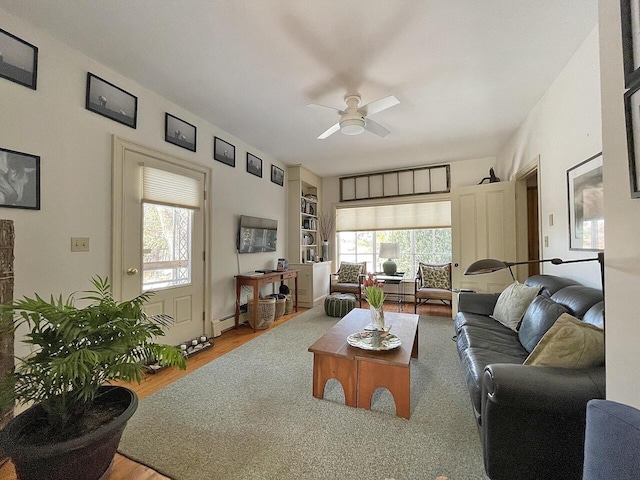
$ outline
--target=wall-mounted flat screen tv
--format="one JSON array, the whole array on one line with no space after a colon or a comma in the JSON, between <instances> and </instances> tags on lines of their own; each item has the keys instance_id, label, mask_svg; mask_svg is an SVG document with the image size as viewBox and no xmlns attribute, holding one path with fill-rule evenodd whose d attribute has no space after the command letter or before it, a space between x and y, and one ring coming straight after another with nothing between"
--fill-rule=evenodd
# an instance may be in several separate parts
<instances>
[{"instance_id":1,"label":"wall-mounted flat screen tv","mask_svg":"<svg viewBox=\"0 0 640 480\"><path fill-rule=\"evenodd\" d=\"M240 218L237 249L239 253L250 253L275 252L277 243L277 220L268 219L242 215Z\"/></svg>"}]
</instances>

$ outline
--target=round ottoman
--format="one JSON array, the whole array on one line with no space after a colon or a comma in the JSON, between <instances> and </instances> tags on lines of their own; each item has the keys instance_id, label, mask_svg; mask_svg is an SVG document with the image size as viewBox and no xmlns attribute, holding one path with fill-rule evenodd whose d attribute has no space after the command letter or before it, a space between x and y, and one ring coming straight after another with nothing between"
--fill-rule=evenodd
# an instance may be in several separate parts
<instances>
[{"instance_id":1,"label":"round ottoman","mask_svg":"<svg viewBox=\"0 0 640 480\"><path fill-rule=\"evenodd\" d=\"M326 297L324 303L324 310L327 315L333 317L343 317L355 307L356 300L354 295L350 294L333 294Z\"/></svg>"}]
</instances>

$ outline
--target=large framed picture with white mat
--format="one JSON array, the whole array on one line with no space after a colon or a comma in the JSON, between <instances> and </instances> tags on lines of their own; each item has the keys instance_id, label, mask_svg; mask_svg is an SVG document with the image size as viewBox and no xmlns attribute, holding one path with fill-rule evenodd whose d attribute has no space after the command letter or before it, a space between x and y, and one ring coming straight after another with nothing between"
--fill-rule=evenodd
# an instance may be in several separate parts
<instances>
[{"instance_id":1,"label":"large framed picture with white mat","mask_svg":"<svg viewBox=\"0 0 640 480\"><path fill-rule=\"evenodd\" d=\"M571 250L588 250L597 251L604 250L604 220L603 179L602 168L603 162L602 153L599 153L567 170L567 178L570 240L569 246Z\"/></svg>"}]
</instances>

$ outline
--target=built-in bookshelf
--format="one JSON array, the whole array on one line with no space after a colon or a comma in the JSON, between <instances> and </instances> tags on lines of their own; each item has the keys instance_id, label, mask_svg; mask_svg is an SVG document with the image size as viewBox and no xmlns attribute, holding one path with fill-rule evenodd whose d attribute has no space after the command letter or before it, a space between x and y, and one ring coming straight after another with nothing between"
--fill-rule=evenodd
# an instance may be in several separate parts
<instances>
[{"instance_id":1,"label":"built-in bookshelf","mask_svg":"<svg viewBox=\"0 0 640 480\"><path fill-rule=\"evenodd\" d=\"M298 285L299 305L305 307L312 307L328 294L328 282L331 266L330 262L320 262L321 248L321 242L318 224L321 206L321 179L301 166L293 166L288 168L288 193L289 225L287 253L290 267L299 269Z\"/></svg>"}]
</instances>

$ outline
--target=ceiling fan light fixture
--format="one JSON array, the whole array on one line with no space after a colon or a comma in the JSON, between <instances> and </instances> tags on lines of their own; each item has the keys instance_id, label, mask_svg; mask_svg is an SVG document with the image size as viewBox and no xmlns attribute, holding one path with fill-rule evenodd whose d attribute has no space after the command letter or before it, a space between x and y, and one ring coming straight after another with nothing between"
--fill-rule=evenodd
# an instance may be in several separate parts
<instances>
[{"instance_id":1,"label":"ceiling fan light fixture","mask_svg":"<svg viewBox=\"0 0 640 480\"><path fill-rule=\"evenodd\" d=\"M343 134L348 135L358 135L363 133L364 129L365 121L360 118L355 119L346 119L340 122L340 129Z\"/></svg>"}]
</instances>

